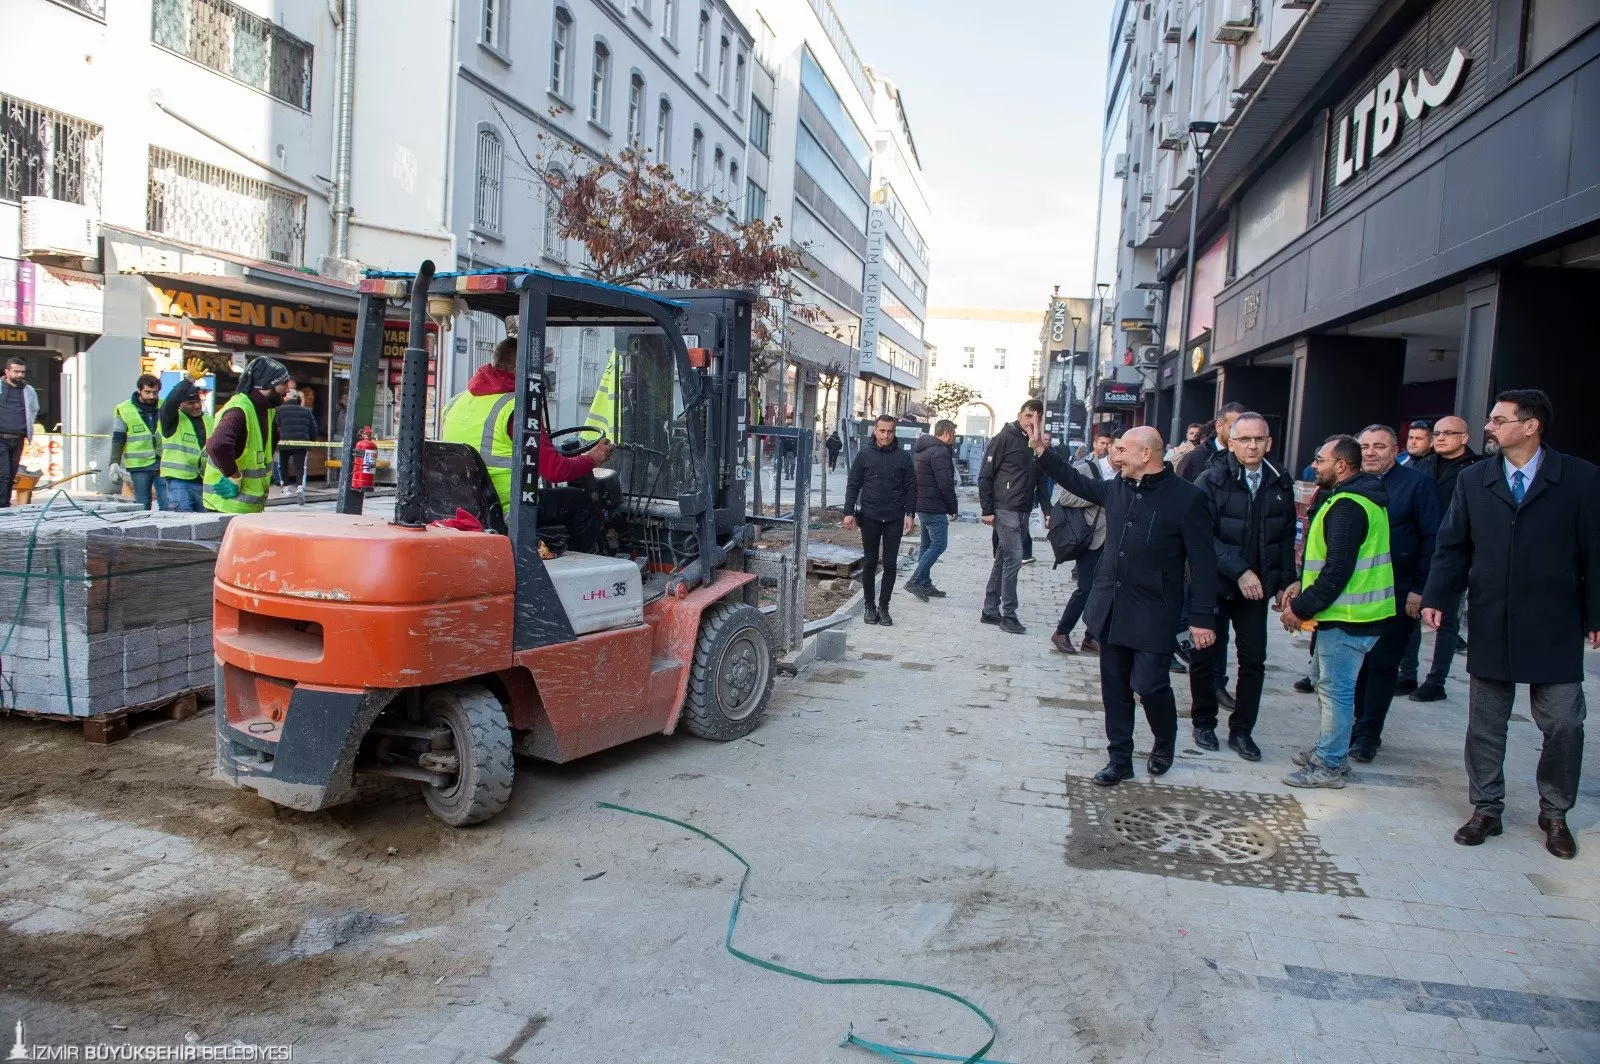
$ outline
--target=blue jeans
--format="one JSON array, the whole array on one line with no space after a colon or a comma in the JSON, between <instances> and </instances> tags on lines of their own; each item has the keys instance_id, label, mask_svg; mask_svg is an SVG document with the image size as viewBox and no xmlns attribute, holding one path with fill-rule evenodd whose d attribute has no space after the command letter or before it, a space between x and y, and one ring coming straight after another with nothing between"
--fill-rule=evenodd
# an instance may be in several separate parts
<instances>
[{"instance_id":1,"label":"blue jeans","mask_svg":"<svg viewBox=\"0 0 1600 1064\"><path fill-rule=\"evenodd\" d=\"M132 484L136 504L142 509L148 510L152 508L152 486L154 489L155 509L163 510L167 509L167 490L166 479L159 476L159 465L144 468L127 470Z\"/></svg>"},{"instance_id":2,"label":"blue jeans","mask_svg":"<svg viewBox=\"0 0 1600 1064\"><path fill-rule=\"evenodd\" d=\"M188 480L168 477L164 478L166 503L163 508L178 512L203 512L202 480L196 479Z\"/></svg>"},{"instance_id":3,"label":"blue jeans","mask_svg":"<svg viewBox=\"0 0 1600 1064\"><path fill-rule=\"evenodd\" d=\"M1355 636L1337 627L1326 626L1317 628L1312 657L1311 678L1315 684L1321 714L1320 733L1315 749L1316 758L1328 768L1336 770L1344 766L1350 745L1355 709L1354 700L1356 681L1366 655L1378 643L1378 635Z\"/></svg>"},{"instance_id":4,"label":"blue jeans","mask_svg":"<svg viewBox=\"0 0 1600 1064\"><path fill-rule=\"evenodd\" d=\"M915 570L907 585L911 587L922 587L931 585L931 569L948 547L949 516L941 513L918 513L917 517L921 528L920 537L920 552Z\"/></svg>"}]
</instances>

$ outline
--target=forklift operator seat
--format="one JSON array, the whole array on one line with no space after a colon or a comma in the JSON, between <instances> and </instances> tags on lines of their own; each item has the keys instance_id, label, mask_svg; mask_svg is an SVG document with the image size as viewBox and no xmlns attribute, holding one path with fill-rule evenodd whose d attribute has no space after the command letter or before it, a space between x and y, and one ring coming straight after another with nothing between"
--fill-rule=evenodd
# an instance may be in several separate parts
<instances>
[{"instance_id":1,"label":"forklift operator seat","mask_svg":"<svg viewBox=\"0 0 1600 1064\"><path fill-rule=\"evenodd\" d=\"M429 522L454 518L458 509L468 512L488 531L507 535L507 521L497 493L479 451L470 445L427 440L423 444L422 474L425 520Z\"/></svg>"}]
</instances>

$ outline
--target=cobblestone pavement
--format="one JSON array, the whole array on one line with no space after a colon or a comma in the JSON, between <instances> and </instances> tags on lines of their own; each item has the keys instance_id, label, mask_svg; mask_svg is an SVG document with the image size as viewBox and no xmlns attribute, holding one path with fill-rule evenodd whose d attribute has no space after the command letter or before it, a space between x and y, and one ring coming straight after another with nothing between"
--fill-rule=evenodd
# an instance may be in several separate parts
<instances>
[{"instance_id":1,"label":"cobblestone pavement","mask_svg":"<svg viewBox=\"0 0 1600 1064\"><path fill-rule=\"evenodd\" d=\"M847 656L781 682L762 728L734 745L663 736L563 767L522 762L513 806L489 825L455 833L432 824L411 792L387 787L322 815L291 814L209 781L209 719L166 726L107 750L86 748L71 732L0 720L0 1032L23 1018L31 1041L293 1040L297 1061L839 1063L872 1058L839 1044L847 1029L874 1040L962 1054L983 1043L982 1027L951 1003L902 991L809 985L743 965L720 948L739 867L718 849L667 825L595 807L609 800L690 820L723 838L755 866L737 943L757 955L823 974L882 976L935 983L973 998L1002 1028L994 1059L1035 1064L1084 1061L1393 1064L1510 1060L1592 1064L1600 1059L1600 788L1589 782L1571 819L1582 852L1570 863L1546 855L1534 823L1538 732L1520 710L1512 723L1506 835L1472 850L1450 841L1468 811L1460 757L1466 690L1459 660L1444 703L1397 701L1379 758L1338 791L1293 792L1278 781L1317 726L1314 698L1292 692L1306 653L1275 633L1261 726L1262 763L1194 750L1184 729L1173 771L1102 792L1084 782L1104 761L1095 663L1049 652L1048 635L1071 587L1068 568L1051 571L1045 542L1022 576L1022 637L977 622L989 560L987 529L962 521L934 577L950 596L927 605L897 594L892 629L850 626Z\"/></svg>"}]
</instances>

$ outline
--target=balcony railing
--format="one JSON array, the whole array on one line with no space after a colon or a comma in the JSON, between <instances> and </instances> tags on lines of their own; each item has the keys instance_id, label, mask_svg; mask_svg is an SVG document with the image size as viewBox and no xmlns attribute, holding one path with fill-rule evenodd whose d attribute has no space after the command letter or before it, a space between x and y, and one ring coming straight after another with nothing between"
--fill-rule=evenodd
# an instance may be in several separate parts
<instances>
[{"instance_id":1,"label":"balcony railing","mask_svg":"<svg viewBox=\"0 0 1600 1064\"><path fill-rule=\"evenodd\" d=\"M0 199L15 202L28 195L84 204L96 218L100 216L103 139L101 126L11 96L0 94Z\"/></svg>"},{"instance_id":2,"label":"balcony railing","mask_svg":"<svg viewBox=\"0 0 1600 1064\"><path fill-rule=\"evenodd\" d=\"M306 197L279 187L153 146L150 150L147 229L177 240L261 260L297 267L303 263L306 223Z\"/></svg>"},{"instance_id":3,"label":"balcony railing","mask_svg":"<svg viewBox=\"0 0 1600 1064\"><path fill-rule=\"evenodd\" d=\"M311 110L313 46L270 21L223 0L154 0L152 15L152 43L303 110Z\"/></svg>"}]
</instances>

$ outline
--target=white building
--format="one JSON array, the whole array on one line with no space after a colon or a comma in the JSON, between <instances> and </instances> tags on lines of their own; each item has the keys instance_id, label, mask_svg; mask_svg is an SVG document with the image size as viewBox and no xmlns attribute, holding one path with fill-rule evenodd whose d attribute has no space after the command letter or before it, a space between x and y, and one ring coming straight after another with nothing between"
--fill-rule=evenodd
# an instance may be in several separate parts
<instances>
[{"instance_id":1,"label":"white building","mask_svg":"<svg viewBox=\"0 0 1600 1064\"><path fill-rule=\"evenodd\" d=\"M1038 391L1036 372L1043 315L1037 311L934 306L929 310L926 326L927 350L927 390L935 389L941 381L953 381L977 389L981 398L963 408L954 419L961 436L990 437L1006 422L1014 420L1023 403Z\"/></svg>"},{"instance_id":2,"label":"white building","mask_svg":"<svg viewBox=\"0 0 1600 1064\"><path fill-rule=\"evenodd\" d=\"M313 394L324 426L331 420L354 332L355 301L347 269L337 281L311 273L332 253L386 267L449 253L450 243L438 187L418 166L430 146L412 141L420 122L447 110L436 89L447 81L448 55L438 37L374 17L362 37L365 119L353 151L340 153L343 16L324 0L8 0L0 46L0 322L42 396L45 428L69 434L54 440L51 474L106 462L111 417L142 371L171 375L198 358L215 378L215 401L226 399L243 360L262 351L283 359ZM360 207L349 229L334 225L334 206L341 193ZM447 4L405 0L409 8L434 15L441 31L449 25Z\"/></svg>"}]
</instances>

